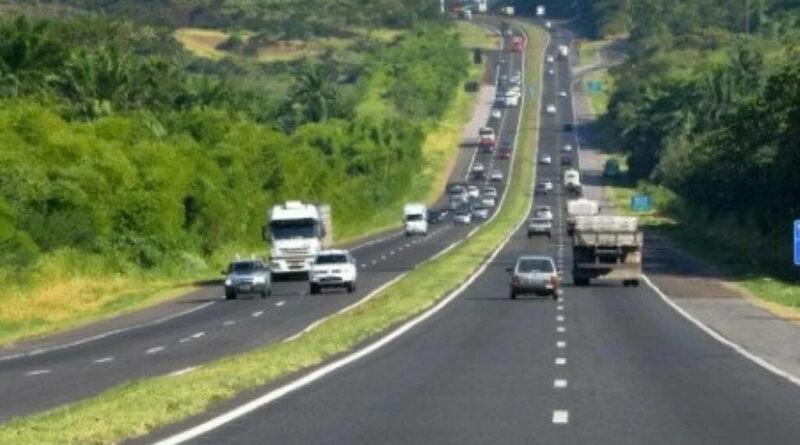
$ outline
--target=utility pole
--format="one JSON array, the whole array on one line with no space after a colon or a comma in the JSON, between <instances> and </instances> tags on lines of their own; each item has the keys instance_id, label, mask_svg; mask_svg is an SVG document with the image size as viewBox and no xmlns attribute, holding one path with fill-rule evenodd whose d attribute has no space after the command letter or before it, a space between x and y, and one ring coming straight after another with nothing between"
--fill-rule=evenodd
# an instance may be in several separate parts
<instances>
[{"instance_id":1,"label":"utility pole","mask_svg":"<svg viewBox=\"0 0 800 445\"><path fill-rule=\"evenodd\" d=\"M444 14L445 12L445 0L440 0L440 10L441 14Z\"/></svg>"},{"instance_id":2,"label":"utility pole","mask_svg":"<svg viewBox=\"0 0 800 445\"><path fill-rule=\"evenodd\" d=\"M745 11L746 9L745 24L745 29L746 35L749 35L750 31L750 4L751 0L746 0L746 6Z\"/></svg>"}]
</instances>

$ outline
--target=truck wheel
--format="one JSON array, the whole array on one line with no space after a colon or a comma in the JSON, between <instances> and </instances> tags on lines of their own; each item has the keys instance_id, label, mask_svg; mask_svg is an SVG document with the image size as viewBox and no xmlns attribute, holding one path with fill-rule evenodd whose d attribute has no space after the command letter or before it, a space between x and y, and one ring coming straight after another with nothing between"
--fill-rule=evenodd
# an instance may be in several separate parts
<instances>
[{"instance_id":1,"label":"truck wheel","mask_svg":"<svg viewBox=\"0 0 800 445\"><path fill-rule=\"evenodd\" d=\"M263 299L267 297L268 296L268 292L266 291L262 291L260 294L261 298Z\"/></svg>"},{"instance_id":2,"label":"truck wheel","mask_svg":"<svg viewBox=\"0 0 800 445\"><path fill-rule=\"evenodd\" d=\"M529 234L528 232L527 237L529 240L532 236L532 234L530 233Z\"/></svg>"},{"instance_id":3,"label":"truck wheel","mask_svg":"<svg viewBox=\"0 0 800 445\"><path fill-rule=\"evenodd\" d=\"M236 293L233 291L226 291L225 296L226 300L235 300L237 297Z\"/></svg>"},{"instance_id":4,"label":"truck wheel","mask_svg":"<svg viewBox=\"0 0 800 445\"><path fill-rule=\"evenodd\" d=\"M317 294L320 292L320 288L318 285L312 284L311 283L309 291L311 295Z\"/></svg>"},{"instance_id":5,"label":"truck wheel","mask_svg":"<svg viewBox=\"0 0 800 445\"><path fill-rule=\"evenodd\" d=\"M552 294L551 293L552 298L554 301L558 299L558 290L553 289Z\"/></svg>"},{"instance_id":6,"label":"truck wheel","mask_svg":"<svg viewBox=\"0 0 800 445\"><path fill-rule=\"evenodd\" d=\"M510 293L510 299L515 300L517 296L516 292L513 289Z\"/></svg>"},{"instance_id":7,"label":"truck wheel","mask_svg":"<svg viewBox=\"0 0 800 445\"><path fill-rule=\"evenodd\" d=\"M631 285L634 287L638 287L639 285L639 281L638 279L635 279L631 280Z\"/></svg>"},{"instance_id":8,"label":"truck wheel","mask_svg":"<svg viewBox=\"0 0 800 445\"><path fill-rule=\"evenodd\" d=\"M355 282L351 282L347 284L347 291L348 293L352 293L356 290L356 286Z\"/></svg>"}]
</instances>

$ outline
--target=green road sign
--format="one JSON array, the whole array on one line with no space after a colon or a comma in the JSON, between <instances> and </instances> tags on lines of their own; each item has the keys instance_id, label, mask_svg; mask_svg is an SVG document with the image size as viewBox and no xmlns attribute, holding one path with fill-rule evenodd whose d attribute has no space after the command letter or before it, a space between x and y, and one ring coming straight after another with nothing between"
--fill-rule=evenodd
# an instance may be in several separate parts
<instances>
[{"instance_id":1,"label":"green road sign","mask_svg":"<svg viewBox=\"0 0 800 445\"><path fill-rule=\"evenodd\" d=\"M648 212L652 210L652 195L635 195L631 197L630 203L630 207L631 211L638 212Z\"/></svg>"},{"instance_id":2,"label":"green road sign","mask_svg":"<svg viewBox=\"0 0 800 445\"><path fill-rule=\"evenodd\" d=\"M587 82L587 89L589 92L594 94L599 93L603 91L603 82L601 81L593 80L595 81L591 81Z\"/></svg>"}]
</instances>

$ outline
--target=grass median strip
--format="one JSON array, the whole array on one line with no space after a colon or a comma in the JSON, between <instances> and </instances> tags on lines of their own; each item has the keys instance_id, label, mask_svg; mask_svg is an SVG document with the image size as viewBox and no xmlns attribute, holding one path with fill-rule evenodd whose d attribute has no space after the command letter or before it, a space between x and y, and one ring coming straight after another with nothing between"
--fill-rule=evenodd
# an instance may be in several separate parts
<instances>
[{"instance_id":1,"label":"grass median strip","mask_svg":"<svg viewBox=\"0 0 800 445\"><path fill-rule=\"evenodd\" d=\"M0 443L8 444L23 443L110 443L145 434L169 424L203 412L213 405L241 393L317 364L330 357L353 348L372 337L426 309L465 280L518 224L526 215L532 194L533 168L536 151L539 99L526 102L513 173L504 207L493 221L483 227L470 239L439 258L415 270L368 302L352 310L332 317L313 330L291 342L274 344L246 353L211 362L193 372L177 376L163 376L130 382L91 398L37 415L14 420L0 427ZM524 25L530 36L526 77L529 82L539 84L545 34L534 26Z\"/></svg>"}]
</instances>

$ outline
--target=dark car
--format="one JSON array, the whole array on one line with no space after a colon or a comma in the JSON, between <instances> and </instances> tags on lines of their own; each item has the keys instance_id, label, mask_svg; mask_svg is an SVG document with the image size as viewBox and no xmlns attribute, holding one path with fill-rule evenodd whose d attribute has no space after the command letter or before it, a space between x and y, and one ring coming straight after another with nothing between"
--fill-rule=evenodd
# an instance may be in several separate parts
<instances>
[{"instance_id":1,"label":"dark car","mask_svg":"<svg viewBox=\"0 0 800 445\"><path fill-rule=\"evenodd\" d=\"M502 142L497 151L497 159L509 159L513 151L513 144L509 141Z\"/></svg>"},{"instance_id":2,"label":"dark car","mask_svg":"<svg viewBox=\"0 0 800 445\"><path fill-rule=\"evenodd\" d=\"M562 157L561 158L561 164L564 165L568 165L566 166L572 165L572 158L568 156L564 156Z\"/></svg>"},{"instance_id":3,"label":"dark car","mask_svg":"<svg viewBox=\"0 0 800 445\"><path fill-rule=\"evenodd\" d=\"M430 223L438 223L442 222L447 214L447 210L428 210L427 215L427 221Z\"/></svg>"},{"instance_id":4,"label":"dark car","mask_svg":"<svg viewBox=\"0 0 800 445\"><path fill-rule=\"evenodd\" d=\"M565 123L563 126L563 130L567 132L571 132L575 130L574 124L570 123Z\"/></svg>"}]
</instances>

